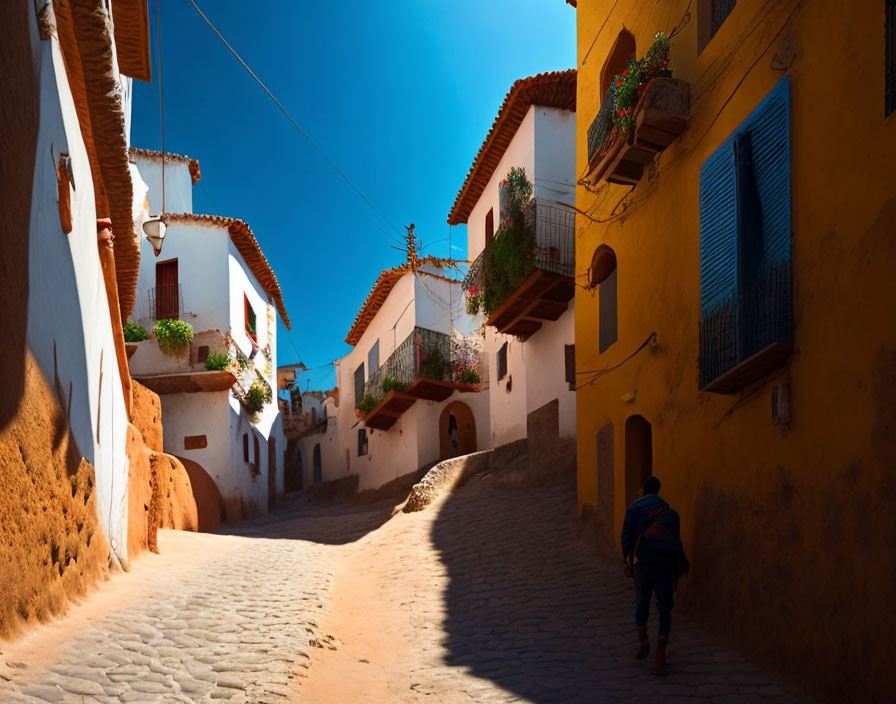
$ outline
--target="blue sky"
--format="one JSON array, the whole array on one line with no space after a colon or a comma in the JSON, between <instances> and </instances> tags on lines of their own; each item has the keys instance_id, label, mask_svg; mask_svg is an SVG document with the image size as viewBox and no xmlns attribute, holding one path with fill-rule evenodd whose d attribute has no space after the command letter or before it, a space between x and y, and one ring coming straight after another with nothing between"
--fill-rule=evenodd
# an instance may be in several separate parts
<instances>
[{"instance_id":1,"label":"blue sky","mask_svg":"<svg viewBox=\"0 0 896 704\"><path fill-rule=\"evenodd\" d=\"M198 5L323 150L396 227L414 222L428 253L448 257L448 211L511 83L519 77L575 66L575 11L562 0L413 0L253 3L235 0L196 0ZM314 389L330 388L336 381L330 363L351 349L343 340L360 306L380 271L405 260L392 236L401 236L340 178L280 112L186 0L161 0L166 150L199 159L202 176L193 193L195 211L242 218L250 224L279 279L292 325L290 336L279 321L278 364L302 360L311 370L303 379ZM135 81L132 144L149 149L160 149L158 86ZM454 226L451 237L456 259L466 257L466 231ZM154 30L156 0L150 0L150 14Z\"/></svg>"}]
</instances>

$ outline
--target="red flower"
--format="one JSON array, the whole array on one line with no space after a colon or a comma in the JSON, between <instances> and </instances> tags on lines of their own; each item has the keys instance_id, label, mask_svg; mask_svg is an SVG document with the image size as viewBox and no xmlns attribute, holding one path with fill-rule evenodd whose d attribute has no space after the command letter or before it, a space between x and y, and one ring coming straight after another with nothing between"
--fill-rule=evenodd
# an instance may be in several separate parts
<instances>
[{"instance_id":1,"label":"red flower","mask_svg":"<svg viewBox=\"0 0 896 704\"><path fill-rule=\"evenodd\" d=\"M628 68L626 68L622 73L621 75L624 77L628 75Z\"/></svg>"},{"instance_id":2,"label":"red flower","mask_svg":"<svg viewBox=\"0 0 896 704\"><path fill-rule=\"evenodd\" d=\"M616 84L616 88L621 87L622 83L622 80L619 80Z\"/></svg>"}]
</instances>

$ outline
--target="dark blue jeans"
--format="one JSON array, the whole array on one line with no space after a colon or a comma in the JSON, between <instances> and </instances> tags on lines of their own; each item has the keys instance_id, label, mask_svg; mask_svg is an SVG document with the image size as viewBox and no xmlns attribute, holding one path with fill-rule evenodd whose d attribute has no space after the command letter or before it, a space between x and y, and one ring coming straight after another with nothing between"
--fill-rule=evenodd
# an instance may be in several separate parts
<instances>
[{"instance_id":1,"label":"dark blue jeans","mask_svg":"<svg viewBox=\"0 0 896 704\"><path fill-rule=\"evenodd\" d=\"M656 603L659 620L658 635L668 637L671 629L671 612L673 604L674 578L673 568L663 563L637 562L633 567L636 596L635 621L637 628L646 627L650 610L650 603L652 592L656 593Z\"/></svg>"}]
</instances>

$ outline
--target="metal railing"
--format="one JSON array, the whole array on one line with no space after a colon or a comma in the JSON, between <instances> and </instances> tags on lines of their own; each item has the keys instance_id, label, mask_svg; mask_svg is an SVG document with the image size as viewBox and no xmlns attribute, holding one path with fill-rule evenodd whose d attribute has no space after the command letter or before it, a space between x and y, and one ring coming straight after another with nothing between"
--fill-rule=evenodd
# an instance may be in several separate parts
<instances>
[{"instance_id":1,"label":"metal railing","mask_svg":"<svg viewBox=\"0 0 896 704\"><path fill-rule=\"evenodd\" d=\"M525 253L525 260L518 263L516 275L518 285L535 269L550 271L564 276L573 277L575 269L575 211L568 206L551 201L533 199L524 207L523 216L527 230L534 234L534 246L531 251ZM506 266L508 264L490 261L489 252L495 245L499 238L511 235L509 229L502 229L472 263L463 282L464 291L475 287L481 290L488 286L488 271L490 267Z\"/></svg>"},{"instance_id":2,"label":"metal railing","mask_svg":"<svg viewBox=\"0 0 896 704\"><path fill-rule=\"evenodd\" d=\"M154 287L149 289L148 293L150 314L155 320L168 319L178 319L183 309L183 305L182 288L180 284L172 284Z\"/></svg>"},{"instance_id":3,"label":"metal railing","mask_svg":"<svg viewBox=\"0 0 896 704\"><path fill-rule=\"evenodd\" d=\"M472 342L463 338L457 338L421 327L415 327L411 333L378 369L369 376L364 388L365 396L371 396L378 402L393 388L400 391L406 389L418 379L425 378L445 382L470 382L471 372L479 373L480 366L479 351Z\"/></svg>"},{"instance_id":4,"label":"metal railing","mask_svg":"<svg viewBox=\"0 0 896 704\"><path fill-rule=\"evenodd\" d=\"M599 110L587 132L587 137L588 159L590 161L603 143L613 126L613 115L615 108L615 88L611 85L608 89L605 95Z\"/></svg>"},{"instance_id":5,"label":"metal railing","mask_svg":"<svg viewBox=\"0 0 896 704\"><path fill-rule=\"evenodd\" d=\"M702 317L699 328L699 384L702 389L757 353L775 343L790 345L793 339L792 276L790 263L771 267L759 274L751 285L738 296L732 298Z\"/></svg>"}]
</instances>

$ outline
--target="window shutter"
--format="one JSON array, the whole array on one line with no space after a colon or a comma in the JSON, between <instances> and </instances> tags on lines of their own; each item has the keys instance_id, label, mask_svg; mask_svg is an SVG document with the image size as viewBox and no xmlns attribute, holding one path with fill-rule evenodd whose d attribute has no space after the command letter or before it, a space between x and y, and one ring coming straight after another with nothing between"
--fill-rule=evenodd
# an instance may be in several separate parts
<instances>
[{"instance_id":1,"label":"window shutter","mask_svg":"<svg viewBox=\"0 0 896 704\"><path fill-rule=\"evenodd\" d=\"M354 381L355 403L359 403L364 397L364 383L365 379L364 370L364 365L362 362L354 373Z\"/></svg>"},{"instance_id":2,"label":"window shutter","mask_svg":"<svg viewBox=\"0 0 896 704\"><path fill-rule=\"evenodd\" d=\"M379 367L379 341L378 339L371 348L368 354L368 369L370 374L374 373Z\"/></svg>"},{"instance_id":3,"label":"window shutter","mask_svg":"<svg viewBox=\"0 0 896 704\"><path fill-rule=\"evenodd\" d=\"M575 355L575 345L565 345L565 381L569 383L570 390L575 390L576 384Z\"/></svg>"},{"instance_id":4,"label":"window shutter","mask_svg":"<svg viewBox=\"0 0 896 704\"><path fill-rule=\"evenodd\" d=\"M699 371L701 388L734 366L737 360L736 295L737 267L737 221L736 176L733 141L729 138L703 164L700 175L700 261L701 305Z\"/></svg>"}]
</instances>

